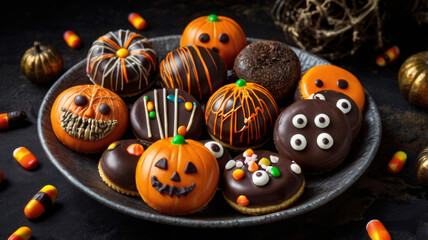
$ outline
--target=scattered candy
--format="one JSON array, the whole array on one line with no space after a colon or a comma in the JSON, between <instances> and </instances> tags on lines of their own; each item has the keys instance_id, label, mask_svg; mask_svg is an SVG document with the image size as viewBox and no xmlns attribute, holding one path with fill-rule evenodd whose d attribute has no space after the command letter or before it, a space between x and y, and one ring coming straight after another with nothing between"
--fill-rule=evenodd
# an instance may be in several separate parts
<instances>
[{"instance_id":1,"label":"scattered candy","mask_svg":"<svg viewBox=\"0 0 428 240\"><path fill-rule=\"evenodd\" d=\"M271 167L269 173L270 171L270 174L274 177L280 177L280 172L278 168L276 167Z\"/></svg>"},{"instance_id":2,"label":"scattered candy","mask_svg":"<svg viewBox=\"0 0 428 240\"><path fill-rule=\"evenodd\" d=\"M291 170L295 173L297 174L301 174L301 170L300 166L293 161L293 162L290 166Z\"/></svg>"},{"instance_id":3,"label":"scattered candy","mask_svg":"<svg viewBox=\"0 0 428 240\"><path fill-rule=\"evenodd\" d=\"M239 180L243 178L245 174L243 170L241 169L237 169L233 171L232 175L235 180Z\"/></svg>"},{"instance_id":4,"label":"scattered candy","mask_svg":"<svg viewBox=\"0 0 428 240\"><path fill-rule=\"evenodd\" d=\"M147 109L149 112L154 111L154 105L152 101L148 101L147 104Z\"/></svg>"},{"instance_id":5,"label":"scattered candy","mask_svg":"<svg viewBox=\"0 0 428 240\"><path fill-rule=\"evenodd\" d=\"M246 157L251 157L254 153L255 152L251 149L248 149L244 151L243 156Z\"/></svg>"},{"instance_id":6,"label":"scattered candy","mask_svg":"<svg viewBox=\"0 0 428 240\"><path fill-rule=\"evenodd\" d=\"M139 30L143 30L147 27L147 23L144 18L143 18L137 13L133 12L129 14L128 17L129 22L137 29Z\"/></svg>"},{"instance_id":7,"label":"scattered candy","mask_svg":"<svg viewBox=\"0 0 428 240\"><path fill-rule=\"evenodd\" d=\"M3 181L4 177L3 173L0 171L0 185L2 181Z\"/></svg>"},{"instance_id":8,"label":"scattered candy","mask_svg":"<svg viewBox=\"0 0 428 240\"><path fill-rule=\"evenodd\" d=\"M247 206L249 203L249 201L246 196L242 195L240 195L239 197L238 195L237 201L236 199L237 204L243 206Z\"/></svg>"},{"instance_id":9,"label":"scattered candy","mask_svg":"<svg viewBox=\"0 0 428 240\"><path fill-rule=\"evenodd\" d=\"M42 215L46 210L49 207L56 201L58 195L58 191L57 190L54 186L50 185L46 185L28 202L24 210L24 212L27 217L28 218L33 219L38 217Z\"/></svg>"},{"instance_id":10,"label":"scattered candy","mask_svg":"<svg viewBox=\"0 0 428 240\"><path fill-rule=\"evenodd\" d=\"M279 159L279 157L271 155L270 158L271 162L274 163L278 163Z\"/></svg>"},{"instance_id":11,"label":"scattered candy","mask_svg":"<svg viewBox=\"0 0 428 240\"><path fill-rule=\"evenodd\" d=\"M234 166L235 168L236 162L236 161L232 159L233 160L230 160L226 163L225 168L227 170L229 170L233 168Z\"/></svg>"},{"instance_id":12,"label":"scattered candy","mask_svg":"<svg viewBox=\"0 0 428 240\"><path fill-rule=\"evenodd\" d=\"M14 112L4 113L0 114L0 129L5 129L14 128L18 127L24 123L27 118L27 114L23 111L12 111Z\"/></svg>"},{"instance_id":13,"label":"scattered candy","mask_svg":"<svg viewBox=\"0 0 428 240\"><path fill-rule=\"evenodd\" d=\"M402 151L399 151L395 153L392 158L389 162L387 166L387 168L388 172L392 173L396 173L400 172L406 162L407 158L407 154L406 153Z\"/></svg>"},{"instance_id":14,"label":"scattered candy","mask_svg":"<svg viewBox=\"0 0 428 240\"><path fill-rule=\"evenodd\" d=\"M270 161L266 158L262 158L259 162L258 164L268 166L270 165Z\"/></svg>"},{"instance_id":15,"label":"scattered candy","mask_svg":"<svg viewBox=\"0 0 428 240\"><path fill-rule=\"evenodd\" d=\"M388 232L384 226L379 220L375 219L370 221L369 221L366 226L366 229L368 233L370 238L373 240L391 240L391 238Z\"/></svg>"},{"instance_id":16,"label":"scattered candy","mask_svg":"<svg viewBox=\"0 0 428 240\"><path fill-rule=\"evenodd\" d=\"M258 170L259 169L258 165L255 161L251 161L248 166L248 170L251 172L254 172Z\"/></svg>"},{"instance_id":17,"label":"scattered candy","mask_svg":"<svg viewBox=\"0 0 428 240\"><path fill-rule=\"evenodd\" d=\"M387 49L384 53L377 57L376 62L378 66L382 67L394 61L398 56L400 51L398 47L396 46L392 46L391 48Z\"/></svg>"},{"instance_id":18,"label":"scattered candy","mask_svg":"<svg viewBox=\"0 0 428 240\"><path fill-rule=\"evenodd\" d=\"M193 108L193 104L190 102L186 102L185 105L185 109L189 111L191 111Z\"/></svg>"},{"instance_id":19,"label":"scattered candy","mask_svg":"<svg viewBox=\"0 0 428 240\"><path fill-rule=\"evenodd\" d=\"M37 159L27 148L23 147L19 147L15 149L13 153L13 157L20 163L20 165L27 169L33 169L38 166L38 161Z\"/></svg>"},{"instance_id":20,"label":"scattered candy","mask_svg":"<svg viewBox=\"0 0 428 240\"><path fill-rule=\"evenodd\" d=\"M130 145L129 145L126 150L127 150L128 154L135 156L141 156L144 151L144 147L142 145L135 143Z\"/></svg>"},{"instance_id":21,"label":"scattered candy","mask_svg":"<svg viewBox=\"0 0 428 240\"><path fill-rule=\"evenodd\" d=\"M241 167L243 166L243 162L241 161L236 161L236 167L240 168Z\"/></svg>"},{"instance_id":22,"label":"scattered candy","mask_svg":"<svg viewBox=\"0 0 428 240\"><path fill-rule=\"evenodd\" d=\"M154 111L150 111L149 114L149 118L154 119L156 116L156 112Z\"/></svg>"},{"instance_id":23,"label":"scattered candy","mask_svg":"<svg viewBox=\"0 0 428 240\"><path fill-rule=\"evenodd\" d=\"M79 36L74 32L70 30L68 30L63 34L63 38L64 40L70 48L76 49L80 47L82 44L82 42Z\"/></svg>"},{"instance_id":24,"label":"scattered candy","mask_svg":"<svg viewBox=\"0 0 428 240\"><path fill-rule=\"evenodd\" d=\"M175 102L175 95L171 94L167 96L167 99L172 102ZM177 101L178 103L183 102L183 99L179 96L178 95Z\"/></svg>"},{"instance_id":25,"label":"scattered candy","mask_svg":"<svg viewBox=\"0 0 428 240\"><path fill-rule=\"evenodd\" d=\"M178 134L184 137L186 134L187 133L186 126L182 125L179 127L178 126L177 132Z\"/></svg>"},{"instance_id":26,"label":"scattered candy","mask_svg":"<svg viewBox=\"0 0 428 240\"><path fill-rule=\"evenodd\" d=\"M9 240L29 240L31 238L32 234L32 233L31 229L25 226L23 226L16 230L8 239Z\"/></svg>"}]
</instances>

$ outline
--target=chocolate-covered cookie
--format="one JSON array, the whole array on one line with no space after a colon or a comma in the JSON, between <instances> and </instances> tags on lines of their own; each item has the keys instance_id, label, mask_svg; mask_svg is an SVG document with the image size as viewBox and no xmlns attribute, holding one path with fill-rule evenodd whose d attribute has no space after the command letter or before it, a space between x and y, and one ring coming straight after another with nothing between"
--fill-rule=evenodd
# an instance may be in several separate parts
<instances>
[{"instance_id":1,"label":"chocolate-covered cookie","mask_svg":"<svg viewBox=\"0 0 428 240\"><path fill-rule=\"evenodd\" d=\"M352 140L351 129L345 115L333 104L326 101L313 99L309 99L295 102L282 111L278 117L274 129L274 144L279 153L299 164L306 173L320 173L330 171L339 165L345 158L349 152Z\"/></svg>"},{"instance_id":2,"label":"chocolate-covered cookie","mask_svg":"<svg viewBox=\"0 0 428 240\"><path fill-rule=\"evenodd\" d=\"M284 43L277 41L258 41L250 44L240 51L235 60L233 69L238 78L244 79L248 82L252 82L257 83L268 89L279 105L282 100L293 95L297 84L301 76L301 67L299 58L293 50Z\"/></svg>"},{"instance_id":3,"label":"chocolate-covered cookie","mask_svg":"<svg viewBox=\"0 0 428 240\"><path fill-rule=\"evenodd\" d=\"M120 140L112 143L103 153L100 159L98 166L99 173L104 182L111 188L123 194L135 196L139 195L136 185L135 178L135 170L140 157L148 145L145 144L135 139L127 139L125 140Z\"/></svg>"},{"instance_id":4,"label":"chocolate-covered cookie","mask_svg":"<svg viewBox=\"0 0 428 240\"><path fill-rule=\"evenodd\" d=\"M285 157L270 151L248 149L231 160L226 165L221 179L223 195L229 205L241 212L248 214L256 215L268 213L280 210L286 208L296 201L304 191L305 183L304 177L301 169L299 165Z\"/></svg>"},{"instance_id":5,"label":"chocolate-covered cookie","mask_svg":"<svg viewBox=\"0 0 428 240\"><path fill-rule=\"evenodd\" d=\"M350 97L343 93L331 90L324 90L316 93L310 96L309 99L314 99L325 100L332 103L344 113L348 121L351 128L353 141L358 135L360 131L362 124L362 114L356 103Z\"/></svg>"},{"instance_id":6,"label":"chocolate-covered cookie","mask_svg":"<svg viewBox=\"0 0 428 240\"><path fill-rule=\"evenodd\" d=\"M192 96L183 90L176 88L164 88L152 90L144 94L133 103L130 113L130 121L132 129L136 137L141 140L151 142L161 139L175 136L177 134L184 136L188 139L192 139L196 140L201 135L204 124L203 111L199 102Z\"/></svg>"}]
</instances>

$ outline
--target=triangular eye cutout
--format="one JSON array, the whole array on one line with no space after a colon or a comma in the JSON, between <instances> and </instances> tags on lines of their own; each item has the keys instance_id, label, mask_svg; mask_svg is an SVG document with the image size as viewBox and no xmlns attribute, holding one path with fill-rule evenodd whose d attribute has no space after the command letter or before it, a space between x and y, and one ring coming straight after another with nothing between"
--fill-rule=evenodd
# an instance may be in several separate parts
<instances>
[{"instance_id":1,"label":"triangular eye cutout","mask_svg":"<svg viewBox=\"0 0 428 240\"><path fill-rule=\"evenodd\" d=\"M158 160L155 164L156 167L166 170L168 169L167 163L167 159L165 158L161 158L163 159Z\"/></svg>"},{"instance_id":2,"label":"triangular eye cutout","mask_svg":"<svg viewBox=\"0 0 428 240\"><path fill-rule=\"evenodd\" d=\"M192 162L188 162L185 168L184 172L187 174L193 173L197 173L197 171L196 167Z\"/></svg>"}]
</instances>

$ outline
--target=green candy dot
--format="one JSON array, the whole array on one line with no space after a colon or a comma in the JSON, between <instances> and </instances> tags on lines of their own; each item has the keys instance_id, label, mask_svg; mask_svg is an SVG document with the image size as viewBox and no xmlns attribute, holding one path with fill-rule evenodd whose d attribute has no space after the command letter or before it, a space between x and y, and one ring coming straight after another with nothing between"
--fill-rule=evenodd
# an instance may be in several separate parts
<instances>
[{"instance_id":1,"label":"green candy dot","mask_svg":"<svg viewBox=\"0 0 428 240\"><path fill-rule=\"evenodd\" d=\"M150 111L149 114L149 118L153 119L154 118L156 117L156 112L154 111Z\"/></svg>"},{"instance_id":2,"label":"green candy dot","mask_svg":"<svg viewBox=\"0 0 428 240\"><path fill-rule=\"evenodd\" d=\"M274 167L273 166L270 170L270 174L271 173L273 177L279 177L280 176L280 172L278 168Z\"/></svg>"},{"instance_id":3,"label":"green candy dot","mask_svg":"<svg viewBox=\"0 0 428 240\"><path fill-rule=\"evenodd\" d=\"M246 81L244 79L241 79L237 80L235 84L239 87L243 87L246 86Z\"/></svg>"},{"instance_id":4,"label":"green candy dot","mask_svg":"<svg viewBox=\"0 0 428 240\"><path fill-rule=\"evenodd\" d=\"M184 138L184 137L178 134L174 136L171 142L172 144L177 145L182 145L187 143Z\"/></svg>"},{"instance_id":5,"label":"green candy dot","mask_svg":"<svg viewBox=\"0 0 428 240\"><path fill-rule=\"evenodd\" d=\"M208 17L208 21L211 22L218 22L219 20L217 15L215 14L210 14Z\"/></svg>"},{"instance_id":6,"label":"green candy dot","mask_svg":"<svg viewBox=\"0 0 428 240\"><path fill-rule=\"evenodd\" d=\"M149 100L149 97L148 96L144 96L144 99Z\"/></svg>"}]
</instances>

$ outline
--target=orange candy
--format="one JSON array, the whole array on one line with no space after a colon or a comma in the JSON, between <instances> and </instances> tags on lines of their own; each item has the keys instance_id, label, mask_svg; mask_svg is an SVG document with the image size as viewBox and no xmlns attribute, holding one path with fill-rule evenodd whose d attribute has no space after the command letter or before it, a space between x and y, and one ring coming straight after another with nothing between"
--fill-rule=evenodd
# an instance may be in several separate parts
<instances>
[{"instance_id":1,"label":"orange candy","mask_svg":"<svg viewBox=\"0 0 428 240\"><path fill-rule=\"evenodd\" d=\"M248 169L250 172L254 172L258 170L259 169L258 164L254 161L250 161L252 162L248 165Z\"/></svg>"},{"instance_id":2,"label":"orange candy","mask_svg":"<svg viewBox=\"0 0 428 240\"><path fill-rule=\"evenodd\" d=\"M376 62L378 66L383 67L397 59L398 56L400 52L399 48L396 46L392 46L392 47L388 49L382 54L376 58Z\"/></svg>"},{"instance_id":3,"label":"orange candy","mask_svg":"<svg viewBox=\"0 0 428 240\"><path fill-rule=\"evenodd\" d=\"M144 18L143 18L137 13L133 12L129 14L128 17L129 22L137 29L139 30L143 30L147 27L147 23Z\"/></svg>"},{"instance_id":4,"label":"orange candy","mask_svg":"<svg viewBox=\"0 0 428 240\"><path fill-rule=\"evenodd\" d=\"M245 175L243 170L241 169L236 169L232 174L232 175L235 180L239 180L243 178L244 176Z\"/></svg>"},{"instance_id":5,"label":"orange candy","mask_svg":"<svg viewBox=\"0 0 428 240\"><path fill-rule=\"evenodd\" d=\"M248 149L244 151L243 156L246 157L251 157L254 153L255 152L251 149Z\"/></svg>"},{"instance_id":6,"label":"orange candy","mask_svg":"<svg viewBox=\"0 0 428 240\"><path fill-rule=\"evenodd\" d=\"M27 217L28 218L33 219L38 217L42 215L46 210L49 207L56 201L58 195L58 191L57 190L54 186L50 185L46 185L35 195L33 197L27 204L24 210L24 212Z\"/></svg>"},{"instance_id":7,"label":"orange candy","mask_svg":"<svg viewBox=\"0 0 428 240\"><path fill-rule=\"evenodd\" d=\"M31 229L25 226L23 226L16 230L8 239L9 240L29 240L31 238L32 234L32 233Z\"/></svg>"},{"instance_id":8,"label":"orange candy","mask_svg":"<svg viewBox=\"0 0 428 240\"><path fill-rule=\"evenodd\" d=\"M68 30L63 34L63 38L65 42L66 42L68 46L75 49L79 48L82 44L82 42L79 36L74 32L70 30Z\"/></svg>"},{"instance_id":9,"label":"orange candy","mask_svg":"<svg viewBox=\"0 0 428 240\"><path fill-rule=\"evenodd\" d=\"M132 144L128 146L126 150L127 150L128 154L136 156L141 156L144 151L144 147L142 145L135 143L136 144Z\"/></svg>"},{"instance_id":10,"label":"orange candy","mask_svg":"<svg viewBox=\"0 0 428 240\"><path fill-rule=\"evenodd\" d=\"M238 197L236 201L237 203L238 204L242 206L247 206L249 203L249 201L246 196L242 195L241 195L239 196Z\"/></svg>"},{"instance_id":11,"label":"orange candy","mask_svg":"<svg viewBox=\"0 0 428 240\"><path fill-rule=\"evenodd\" d=\"M369 221L367 225L366 224L366 229L368 233L371 240L391 240L391 236L390 235L384 226L379 220L375 219L370 221Z\"/></svg>"},{"instance_id":12,"label":"orange candy","mask_svg":"<svg viewBox=\"0 0 428 240\"><path fill-rule=\"evenodd\" d=\"M392 173L396 173L400 172L406 162L407 158L407 154L405 152L399 151L395 153L390 161L387 166L387 168L388 172Z\"/></svg>"},{"instance_id":13,"label":"orange candy","mask_svg":"<svg viewBox=\"0 0 428 240\"><path fill-rule=\"evenodd\" d=\"M178 127L177 132L178 134L184 137L186 135L187 131L186 126L182 125L183 126Z\"/></svg>"},{"instance_id":14,"label":"orange candy","mask_svg":"<svg viewBox=\"0 0 428 240\"><path fill-rule=\"evenodd\" d=\"M20 163L20 165L27 169L33 169L38 166L38 162L37 158L26 148L24 147L19 147L15 149L13 153L13 157Z\"/></svg>"}]
</instances>

